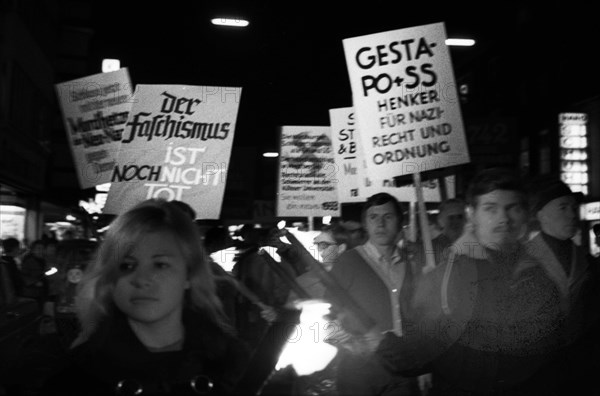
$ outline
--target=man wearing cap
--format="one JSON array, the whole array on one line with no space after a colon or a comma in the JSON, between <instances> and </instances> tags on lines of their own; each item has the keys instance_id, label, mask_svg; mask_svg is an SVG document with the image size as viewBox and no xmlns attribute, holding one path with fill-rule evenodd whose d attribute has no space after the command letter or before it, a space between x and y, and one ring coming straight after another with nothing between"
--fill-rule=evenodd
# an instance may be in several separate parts
<instances>
[{"instance_id":1,"label":"man wearing cap","mask_svg":"<svg viewBox=\"0 0 600 396\"><path fill-rule=\"evenodd\" d=\"M526 243L529 254L537 258L542 265L549 278L553 280L561 293L561 305L566 310L570 310L576 304L589 277L589 267L583 250L574 244L572 240L579 228L579 220L578 216L580 195L572 192L566 184L557 179L542 178L536 182L532 184L531 205L531 214L539 224L540 232Z\"/></svg>"},{"instance_id":2,"label":"man wearing cap","mask_svg":"<svg viewBox=\"0 0 600 396\"><path fill-rule=\"evenodd\" d=\"M572 393L578 390L588 390L595 376L592 371L598 368L598 359L592 352L591 346L597 342L597 335L591 334L598 325L597 285L585 251L572 240L579 228L578 210L581 194L573 193L568 186L557 178L551 179L545 177L532 184L531 204L531 214L539 224L540 232L526 243L528 253L539 260L548 276L555 284L560 292L560 308L567 316L561 341L564 347L558 355L552 368L556 372L548 374L558 378L566 378L560 384L562 391Z\"/></svg>"},{"instance_id":3,"label":"man wearing cap","mask_svg":"<svg viewBox=\"0 0 600 396\"><path fill-rule=\"evenodd\" d=\"M375 325L366 334L363 325L351 316L344 316L340 319L344 330L362 340L365 346L364 355L346 354L340 361L337 386L341 395L417 395L419 392L416 378L390 374L371 355L385 331L391 331L399 335L406 331L403 321L407 319L409 303L411 298L414 268L407 260L408 254L397 246L402 236L403 214L399 202L388 193L379 193L370 197L362 208L362 220L368 236L366 243L349 250L340 255L330 272L340 285L374 321Z\"/></svg>"}]
</instances>

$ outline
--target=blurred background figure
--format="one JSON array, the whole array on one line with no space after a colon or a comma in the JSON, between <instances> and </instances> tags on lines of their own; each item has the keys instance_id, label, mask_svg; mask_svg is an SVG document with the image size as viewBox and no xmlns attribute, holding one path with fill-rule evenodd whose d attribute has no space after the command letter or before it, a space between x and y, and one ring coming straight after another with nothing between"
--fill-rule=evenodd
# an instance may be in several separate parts
<instances>
[{"instance_id":1,"label":"blurred background figure","mask_svg":"<svg viewBox=\"0 0 600 396\"><path fill-rule=\"evenodd\" d=\"M462 235L466 221L466 215L465 211L466 205L464 201L458 198L452 198L442 202L439 207L439 212L437 218L438 223L443 236L441 238L449 240L451 244Z\"/></svg>"},{"instance_id":2,"label":"blurred background figure","mask_svg":"<svg viewBox=\"0 0 600 396\"><path fill-rule=\"evenodd\" d=\"M32 243L28 252L23 256L21 266L21 274L23 281L23 296L35 299L42 309L48 297L49 291L49 285L48 280L45 274L46 270L46 262L44 258L44 245L42 240L37 240Z\"/></svg>"},{"instance_id":3,"label":"blurred background figure","mask_svg":"<svg viewBox=\"0 0 600 396\"><path fill-rule=\"evenodd\" d=\"M326 271L330 271L337 260L339 255L345 251L347 247L346 242L348 238L346 230L337 224L323 226L321 231L314 239L314 243L317 248L322 266ZM296 278L297 283L309 294L312 299L324 299L326 288L322 282L317 269L312 268ZM289 297L288 301L291 302L299 298L293 291Z\"/></svg>"},{"instance_id":4,"label":"blurred background figure","mask_svg":"<svg viewBox=\"0 0 600 396\"><path fill-rule=\"evenodd\" d=\"M229 274L211 257L215 254L226 254L222 252L234 246L235 242L231 237L227 228L220 226L214 226L206 231L204 238L204 246L209 256L209 265L213 274L217 288L217 294L220 299L226 314L232 324L236 325L236 300L238 297L238 291Z\"/></svg>"},{"instance_id":5,"label":"blurred background figure","mask_svg":"<svg viewBox=\"0 0 600 396\"><path fill-rule=\"evenodd\" d=\"M441 231L439 235L432 239L432 245L434 252L436 266L448 256L446 249L450 247L463 233L466 222L466 205L463 200L456 198L452 198L442 202L439 207L439 212L437 218L437 222Z\"/></svg>"},{"instance_id":6,"label":"blurred background figure","mask_svg":"<svg viewBox=\"0 0 600 396\"><path fill-rule=\"evenodd\" d=\"M272 271L264 260L259 251L264 242L263 230L255 228L253 224L245 224L238 233L242 240L238 247L239 251L234 258L233 276L260 300L263 306L258 305L253 301L241 295L238 295L236 323L241 336L252 348L256 347L268 328L270 323L264 315L266 306L276 310L283 305L289 293L289 289L281 279Z\"/></svg>"},{"instance_id":7,"label":"blurred background figure","mask_svg":"<svg viewBox=\"0 0 600 396\"><path fill-rule=\"evenodd\" d=\"M337 224L342 228L346 235L345 244L347 249L351 249L357 246L363 245L367 240L368 236L361 222L356 220L342 220Z\"/></svg>"},{"instance_id":8,"label":"blurred background figure","mask_svg":"<svg viewBox=\"0 0 600 396\"><path fill-rule=\"evenodd\" d=\"M362 203L351 203L349 204L342 204L342 216L338 223L341 228L345 230L347 236L345 241L347 251L358 246L363 245L369 239L362 220Z\"/></svg>"},{"instance_id":9,"label":"blurred background figure","mask_svg":"<svg viewBox=\"0 0 600 396\"><path fill-rule=\"evenodd\" d=\"M600 248L600 223L598 223L593 225L592 229L595 236L595 240L594 241L596 245L596 246Z\"/></svg>"},{"instance_id":10,"label":"blurred background figure","mask_svg":"<svg viewBox=\"0 0 600 396\"><path fill-rule=\"evenodd\" d=\"M18 296L22 296L24 283L19 270L19 264L18 260L20 252L20 242L15 238L10 237L2 240L2 246L3 252L0 258L0 263L6 270L4 273L8 275L10 279L9 279L16 295Z\"/></svg>"},{"instance_id":11,"label":"blurred background figure","mask_svg":"<svg viewBox=\"0 0 600 396\"><path fill-rule=\"evenodd\" d=\"M588 261L591 267L591 270L597 282L600 282L600 253L595 256L589 253ZM595 243L597 249L600 249L600 223L592 225L592 231L594 235L594 239L592 243Z\"/></svg>"}]
</instances>

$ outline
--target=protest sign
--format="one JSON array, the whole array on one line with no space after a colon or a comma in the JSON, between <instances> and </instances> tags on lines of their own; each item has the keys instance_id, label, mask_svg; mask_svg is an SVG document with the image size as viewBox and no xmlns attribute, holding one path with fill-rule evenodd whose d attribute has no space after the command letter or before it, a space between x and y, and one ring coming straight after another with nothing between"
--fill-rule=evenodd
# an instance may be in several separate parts
<instances>
[{"instance_id":1,"label":"protest sign","mask_svg":"<svg viewBox=\"0 0 600 396\"><path fill-rule=\"evenodd\" d=\"M370 174L386 179L470 162L467 147L449 52L445 43L446 35L443 23L432 24L345 39L343 43L352 91L357 123L362 131L361 138L365 155L366 165Z\"/></svg>"},{"instance_id":2,"label":"protest sign","mask_svg":"<svg viewBox=\"0 0 600 396\"><path fill-rule=\"evenodd\" d=\"M116 165L111 174L111 186L103 212L117 214L146 199L155 198L184 201L190 205L201 219L219 219L221 210L241 93L241 88L223 87L171 85L137 85L134 97L135 102L125 129Z\"/></svg>"},{"instance_id":3,"label":"protest sign","mask_svg":"<svg viewBox=\"0 0 600 396\"><path fill-rule=\"evenodd\" d=\"M132 106L132 88L127 68L123 68L114 72L97 74L74 80L57 84L55 86L67 136L73 156L77 175L80 187L84 189L108 182L116 162L116 158L125 126Z\"/></svg>"},{"instance_id":4,"label":"protest sign","mask_svg":"<svg viewBox=\"0 0 600 396\"><path fill-rule=\"evenodd\" d=\"M337 182L329 127L315 126L282 126L281 131L278 189L277 216L284 217L340 216L340 209L336 187Z\"/></svg>"},{"instance_id":5,"label":"protest sign","mask_svg":"<svg viewBox=\"0 0 600 396\"><path fill-rule=\"evenodd\" d=\"M414 202L417 198L413 184L397 187L394 179L382 179L367 172L360 136L361 132L357 125L352 107L329 109L336 173L335 177L338 181L337 186L339 201L344 203L363 202L370 196L379 192L386 192L396 197L399 201ZM428 202L438 202L442 200L438 180L432 179L422 184L424 200ZM454 176L446 176L445 181L449 196L454 196Z\"/></svg>"}]
</instances>

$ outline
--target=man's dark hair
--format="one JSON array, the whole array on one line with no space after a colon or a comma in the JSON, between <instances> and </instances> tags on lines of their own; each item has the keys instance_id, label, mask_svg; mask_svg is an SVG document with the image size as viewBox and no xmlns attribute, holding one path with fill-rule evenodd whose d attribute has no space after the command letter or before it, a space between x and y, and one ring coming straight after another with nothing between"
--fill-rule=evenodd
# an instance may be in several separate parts
<instances>
[{"instance_id":1,"label":"man's dark hair","mask_svg":"<svg viewBox=\"0 0 600 396\"><path fill-rule=\"evenodd\" d=\"M600 223L595 223L592 228L594 233L596 237L600 237Z\"/></svg>"},{"instance_id":2,"label":"man's dark hair","mask_svg":"<svg viewBox=\"0 0 600 396\"><path fill-rule=\"evenodd\" d=\"M496 190L505 190L518 192L521 196L522 205L527 206L526 195L525 189L519 177L512 170L505 168L488 168L477 173L471 181L466 194L467 204L475 208L478 203L478 197L489 193Z\"/></svg>"},{"instance_id":3,"label":"man's dark hair","mask_svg":"<svg viewBox=\"0 0 600 396\"><path fill-rule=\"evenodd\" d=\"M378 206L383 205L387 203L391 203L395 210L398 217L399 226L402 226L403 218L403 211L401 205L397 199L393 196L387 193L377 193L368 198L363 206L361 215L363 222L366 220L366 214L368 209L374 206Z\"/></svg>"},{"instance_id":4,"label":"man's dark hair","mask_svg":"<svg viewBox=\"0 0 600 396\"><path fill-rule=\"evenodd\" d=\"M8 254L13 252L19 249L20 245L19 241L16 238L10 237L3 240L2 241L2 245L4 253L4 254Z\"/></svg>"},{"instance_id":5,"label":"man's dark hair","mask_svg":"<svg viewBox=\"0 0 600 396\"><path fill-rule=\"evenodd\" d=\"M441 202L438 208L440 214L450 206L450 205L457 204L465 206L466 204L462 199L458 198L450 198Z\"/></svg>"}]
</instances>

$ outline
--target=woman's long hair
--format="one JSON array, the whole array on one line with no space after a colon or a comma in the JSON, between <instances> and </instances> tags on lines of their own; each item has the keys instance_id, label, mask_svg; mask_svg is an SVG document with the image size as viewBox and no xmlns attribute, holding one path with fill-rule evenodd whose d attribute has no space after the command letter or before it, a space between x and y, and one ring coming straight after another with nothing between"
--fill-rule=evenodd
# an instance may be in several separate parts
<instances>
[{"instance_id":1,"label":"woman's long hair","mask_svg":"<svg viewBox=\"0 0 600 396\"><path fill-rule=\"evenodd\" d=\"M113 292L119 276L118 267L125 257L143 237L149 233L161 231L171 232L175 236L186 264L190 288L186 291L185 302L187 307L204 314L207 319L226 331L232 331L217 295L212 272L197 228L188 215L172 203L159 199L150 199L139 204L132 209L118 216L111 224L91 263L86 269L82 280L78 286L76 308L82 330L74 346L88 339L102 321L112 316L118 309L113 300Z\"/></svg>"}]
</instances>

